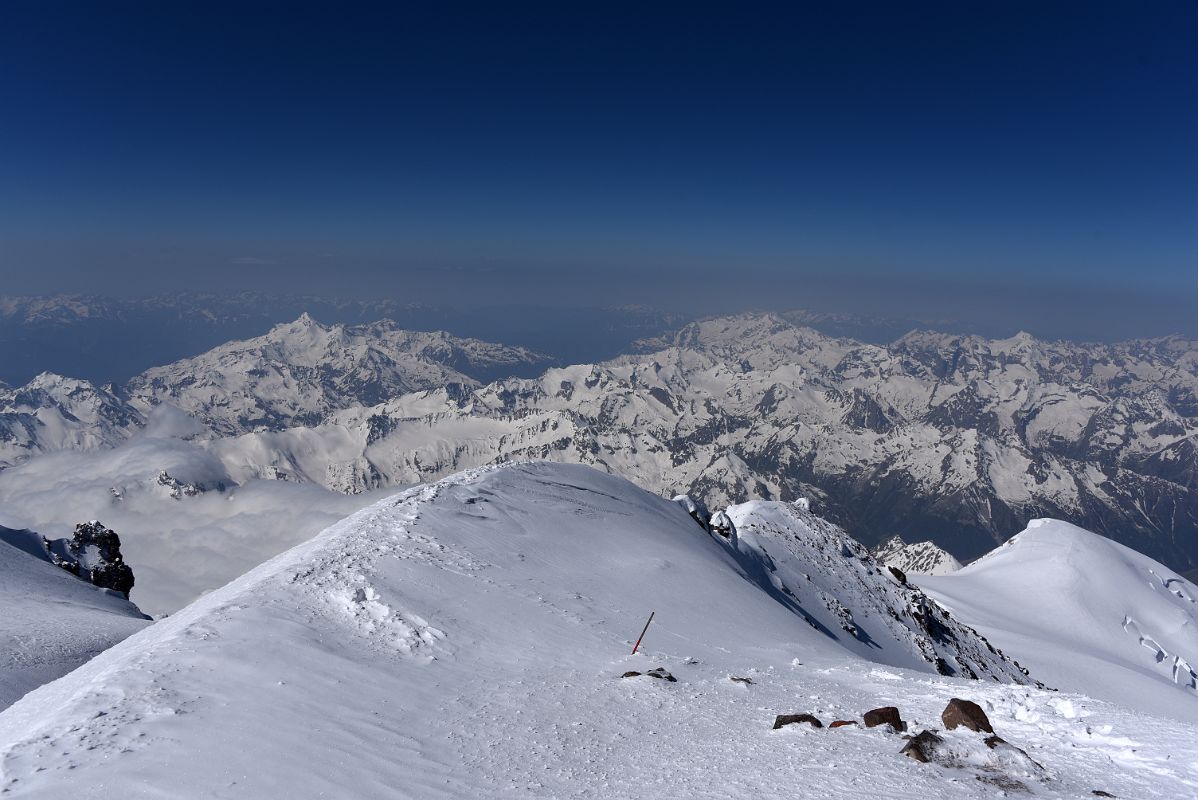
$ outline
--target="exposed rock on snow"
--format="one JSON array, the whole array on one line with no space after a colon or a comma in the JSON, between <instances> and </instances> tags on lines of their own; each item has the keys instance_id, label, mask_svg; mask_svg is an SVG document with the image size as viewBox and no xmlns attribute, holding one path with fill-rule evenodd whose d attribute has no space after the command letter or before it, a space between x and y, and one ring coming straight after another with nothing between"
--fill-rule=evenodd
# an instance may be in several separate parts
<instances>
[{"instance_id":1,"label":"exposed rock on snow","mask_svg":"<svg viewBox=\"0 0 1198 800\"><path fill-rule=\"evenodd\" d=\"M103 589L109 589L120 593L127 599L135 583L133 571L124 561L118 534L96 520L76 525L73 537L69 539L45 540L45 547L55 565Z\"/></svg>"},{"instance_id":2,"label":"exposed rock on snow","mask_svg":"<svg viewBox=\"0 0 1198 800\"><path fill-rule=\"evenodd\" d=\"M990 721L980 706L971 701L958 698L952 698L941 715L942 722L947 730L953 730L960 726L976 732L994 733Z\"/></svg>"},{"instance_id":3,"label":"exposed rock on snow","mask_svg":"<svg viewBox=\"0 0 1198 800\"><path fill-rule=\"evenodd\" d=\"M785 714L776 716L773 726L774 730L780 729L788 725L797 724L807 724L815 728L824 728L823 723L817 718L810 714L804 713L799 714Z\"/></svg>"},{"instance_id":4,"label":"exposed rock on snow","mask_svg":"<svg viewBox=\"0 0 1198 800\"><path fill-rule=\"evenodd\" d=\"M902 719L898 708L893 706L887 706L867 711L863 716L864 725L870 728L888 724L896 732L902 732L906 730L906 724Z\"/></svg>"}]
</instances>

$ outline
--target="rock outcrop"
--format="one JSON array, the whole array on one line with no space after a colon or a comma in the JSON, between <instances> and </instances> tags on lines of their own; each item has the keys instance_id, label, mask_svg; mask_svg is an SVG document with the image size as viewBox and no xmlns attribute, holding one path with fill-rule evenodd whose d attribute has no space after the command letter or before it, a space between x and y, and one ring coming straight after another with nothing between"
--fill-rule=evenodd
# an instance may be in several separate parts
<instances>
[{"instance_id":1,"label":"rock outcrop","mask_svg":"<svg viewBox=\"0 0 1198 800\"><path fill-rule=\"evenodd\" d=\"M134 571L124 561L118 534L98 521L94 520L77 525L73 537L69 539L45 540L45 546L53 562L61 568L101 588L113 590L127 598L135 583Z\"/></svg>"}]
</instances>

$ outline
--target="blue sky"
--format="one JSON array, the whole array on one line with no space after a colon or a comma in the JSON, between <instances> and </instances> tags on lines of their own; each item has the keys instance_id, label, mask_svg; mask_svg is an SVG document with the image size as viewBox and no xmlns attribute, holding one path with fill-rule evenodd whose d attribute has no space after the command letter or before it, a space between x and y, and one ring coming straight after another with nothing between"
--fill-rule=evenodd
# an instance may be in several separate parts
<instances>
[{"instance_id":1,"label":"blue sky","mask_svg":"<svg viewBox=\"0 0 1198 800\"><path fill-rule=\"evenodd\" d=\"M1141 321L1147 334L1187 325L1198 278L1198 4L1173 0L1150 3L731 4L644 8L645 4L531 4L71 3L48 0L0 5L0 264L7 294L72 289L130 294L175 289L286 288L351 295L404 293L430 302L635 302L704 308L803 306L897 315L1004 314L1022 328L1067 303L1089 324L1114 314Z\"/></svg>"}]
</instances>

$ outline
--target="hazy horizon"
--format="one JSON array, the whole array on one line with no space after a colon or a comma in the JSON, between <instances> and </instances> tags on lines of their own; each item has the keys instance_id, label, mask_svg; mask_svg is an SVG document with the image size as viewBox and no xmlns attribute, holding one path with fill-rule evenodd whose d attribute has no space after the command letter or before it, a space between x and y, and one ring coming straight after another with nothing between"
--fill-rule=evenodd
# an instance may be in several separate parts
<instances>
[{"instance_id":1,"label":"hazy horizon","mask_svg":"<svg viewBox=\"0 0 1198 800\"><path fill-rule=\"evenodd\" d=\"M114 4L8 4L0 14L0 98L12 123L0 130L0 265L7 294L89 292L129 296L181 290L297 292L340 297L402 297L439 306L601 306L633 303L696 314L792 308L904 318L961 318L989 331L1025 329L1044 337L1088 340L1198 333L1193 313L1198 291L1198 6L1176 2L1152 6L1008 4L987 9L951 3L699 11L634 6L478 8L225 4L194 8L129 0Z\"/></svg>"}]
</instances>

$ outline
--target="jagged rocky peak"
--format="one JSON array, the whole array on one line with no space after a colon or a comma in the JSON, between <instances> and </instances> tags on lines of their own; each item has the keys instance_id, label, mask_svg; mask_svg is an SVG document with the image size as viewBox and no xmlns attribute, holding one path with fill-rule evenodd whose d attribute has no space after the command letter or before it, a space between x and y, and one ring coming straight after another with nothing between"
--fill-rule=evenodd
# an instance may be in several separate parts
<instances>
[{"instance_id":1,"label":"jagged rocky peak","mask_svg":"<svg viewBox=\"0 0 1198 800\"><path fill-rule=\"evenodd\" d=\"M1027 671L996 649L978 632L952 618L948 612L900 575L883 568L867 549L843 529L810 512L806 504L771 501L755 501L730 507L726 512L737 534L728 541L744 571L782 602L791 606L813 627L866 657L896 666L924 665L946 675L1034 684Z\"/></svg>"},{"instance_id":2,"label":"jagged rocky peak","mask_svg":"<svg viewBox=\"0 0 1198 800\"><path fill-rule=\"evenodd\" d=\"M169 474L166 470L162 470L155 478L155 484L164 489L171 498L179 500L185 497L194 497L204 492L205 488L198 484L179 480ZM115 499L120 500L120 494L113 489Z\"/></svg>"},{"instance_id":3,"label":"jagged rocky peak","mask_svg":"<svg viewBox=\"0 0 1198 800\"><path fill-rule=\"evenodd\" d=\"M127 599L135 583L133 571L124 561L119 535L96 520L77 525L71 539L44 540L44 544L53 562L58 566L98 587L119 592Z\"/></svg>"},{"instance_id":4,"label":"jagged rocky peak","mask_svg":"<svg viewBox=\"0 0 1198 800\"><path fill-rule=\"evenodd\" d=\"M923 541L909 544L896 534L872 549L873 557L880 563L897 568L906 574L925 575L943 575L952 573L962 568L961 562L952 555L931 541Z\"/></svg>"}]
</instances>

